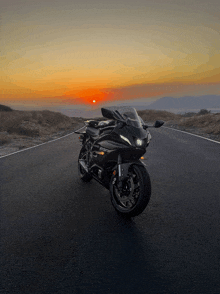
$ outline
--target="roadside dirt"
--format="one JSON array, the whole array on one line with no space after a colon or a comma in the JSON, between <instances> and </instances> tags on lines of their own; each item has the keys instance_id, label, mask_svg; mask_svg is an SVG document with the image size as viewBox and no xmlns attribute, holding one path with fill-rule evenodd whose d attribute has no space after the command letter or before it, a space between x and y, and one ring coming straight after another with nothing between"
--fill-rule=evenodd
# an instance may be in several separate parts
<instances>
[{"instance_id":1,"label":"roadside dirt","mask_svg":"<svg viewBox=\"0 0 220 294\"><path fill-rule=\"evenodd\" d=\"M165 126L176 129L187 132L194 134L210 139L220 142L220 135L211 134L204 132L204 130L200 128L196 127L187 127L179 125L177 122L171 122L173 121L165 123Z\"/></svg>"},{"instance_id":2,"label":"roadside dirt","mask_svg":"<svg viewBox=\"0 0 220 294\"><path fill-rule=\"evenodd\" d=\"M31 147L54 140L71 133L78 129L84 125L82 122L77 123L79 124L75 124L73 128L71 129L61 131L48 135L36 137L31 137L19 135L11 135L6 132L0 132L0 137L1 135L7 138L7 142L3 143L5 144L0 145L0 157L7 155L11 153L17 152L17 151Z\"/></svg>"},{"instance_id":3,"label":"roadside dirt","mask_svg":"<svg viewBox=\"0 0 220 294\"><path fill-rule=\"evenodd\" d=\"M72 132L78 128L78 126L83 125L84 118L69 117L64 115L60 113L47 110L39 111L27 111L9 110L1 105L0 106L0 156L2 156L27 148L41 144L61 137Z\"/></svg>"}]
</instances>

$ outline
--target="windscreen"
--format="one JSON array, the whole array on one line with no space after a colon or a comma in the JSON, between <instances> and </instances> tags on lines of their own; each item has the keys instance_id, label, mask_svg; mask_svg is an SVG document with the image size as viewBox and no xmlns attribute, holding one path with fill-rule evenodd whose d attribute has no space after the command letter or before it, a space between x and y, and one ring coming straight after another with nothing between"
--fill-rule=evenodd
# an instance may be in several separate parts
<instances>
[{"instance_id":1,"label":"windscreen","mask_svg":"<svg viewBox=\"0 0 220 294\"><path fill-rule=\"evenodd\" d=\"M129 107L120 107L112 106L114 107L110 107L103 109L105 113L105 110L110 111L112 111L112 113L117 112L119 112L124 120L126 120L127 124L138 128L142 127L142 125L139 117L135 108ZM103 116L105 116L103 112L102 110Z\"/></svg>"}]
</instances>

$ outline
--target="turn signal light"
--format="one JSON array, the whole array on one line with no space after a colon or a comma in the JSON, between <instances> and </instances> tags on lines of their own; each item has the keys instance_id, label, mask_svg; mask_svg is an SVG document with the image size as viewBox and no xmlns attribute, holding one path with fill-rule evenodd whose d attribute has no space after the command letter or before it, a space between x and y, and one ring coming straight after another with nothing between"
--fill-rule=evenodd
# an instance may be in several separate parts
<instances>
[{"instance_id":1,"label":"turn signal light","mask_svg":"<svg viewBox=\"0 0 220 294\"><path fill-rule=\"evenodd\" d=\"M116 175L116 170L114 170L113 173L113 175Z\"/></svg>"},{"instance_id":2,"label":"turn signal light","mask_svg":"<svg viewBox=\"0 0 220 294\"><path fill-rule=\"evenodd\" d=\"M81 135L79 137L79 141L82 142L84 137L85 136Z\"/></svg>"},{"instance_id":3,"label":"turn signal light","mask_svg":"<svg viewBox=\"0 0 220 294\"><path fill-rule=\"evenodd\" d=\"M104 155L104 152L102 151L100 152L95 152L100 155Z\"/></svg>"},{"instance_id":4,"label":"turn signal light","mask_svg":"<svg viewBox=\"0 0 220 294\"><path fill-rule=\"evenodd\" d=\"M142 159L144 159L143 155L141 158Z\"/></svg>"}]
</instances>

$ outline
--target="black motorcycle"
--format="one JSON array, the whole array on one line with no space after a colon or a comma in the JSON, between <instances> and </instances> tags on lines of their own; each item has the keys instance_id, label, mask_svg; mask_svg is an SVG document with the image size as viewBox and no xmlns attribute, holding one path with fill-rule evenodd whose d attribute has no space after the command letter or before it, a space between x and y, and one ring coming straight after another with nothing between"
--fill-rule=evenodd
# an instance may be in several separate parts
<instances>
[{"instance_id":1,"label":"black motorcycle","mask_svg":"<svg viewBox=\"0 0 220 294\"><path fill-rule=\"evenodd\" d=\"M112 203L117 212L130 217L136 216L143 212L149 202L151 194L151 184L149 175L144 164L141 160L151 139L151 135L147 129L149 126L145 124L143 120L139 117L135 109L131 107L110 107L101 109L102 115L109 120L102 121L90 120L85 122L86 131L80 132L82 128L74 133L80 134L79 138L82 143L82 147L78 159L78 170L80 178L85 182L89 182L93 178L100 183L110 191ZM156 121L153 127L157 128L163 125L164 121Z\"/></svg>"}]
</instances>

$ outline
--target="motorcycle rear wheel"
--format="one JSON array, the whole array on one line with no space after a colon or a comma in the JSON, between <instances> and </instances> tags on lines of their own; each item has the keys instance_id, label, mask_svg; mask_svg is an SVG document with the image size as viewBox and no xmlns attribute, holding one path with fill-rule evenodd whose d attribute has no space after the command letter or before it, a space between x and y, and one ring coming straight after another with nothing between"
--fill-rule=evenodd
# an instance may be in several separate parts
<instances>
[{"instance_id":1,"label":"motorcycle rear wheel","mask_svg":"<svg viewBox=\"0 0 220 294\"><path fill-rule=\"evenodd\" d=\"M130 167L129 174L129 178L123 182L123 187L122 191L119 190L118 185L117 174L112 176L110 184L110 188L111 200L113 206L119 214L129 217L133 217L138 215L142 213L148 204L151 194L151 183L149 175L145 167L140 165L135 164Z\"/></svg>"},{"instance_id":2,"label":"motorcycle rear wheel","mask_svg":"<svg viewBox=\"0 0 220 294\"><path fill-rule=\"evenodd\" d=\"M78 173L81 180L85 182L88 182L92 180L92 176L88 173L86 171L81 165L79 162L80 159L84 159L87 165L86 158L86 151L83 149L81 149L78 160Z\"/></svg>"}]
</instances>

